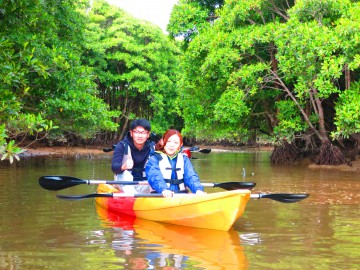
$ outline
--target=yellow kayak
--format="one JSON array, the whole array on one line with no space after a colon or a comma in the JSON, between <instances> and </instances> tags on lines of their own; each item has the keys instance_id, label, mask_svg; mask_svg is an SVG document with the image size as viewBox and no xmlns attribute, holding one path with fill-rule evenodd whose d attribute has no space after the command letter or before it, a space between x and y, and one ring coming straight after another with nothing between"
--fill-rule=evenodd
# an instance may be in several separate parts
<instances>
[{"instance_id":1,"label":"yellow kayak","mask_svg":"<svg viewBox=\"0 0 360 270\"><path fill-rule=\"evenodd\" d=\"M112 198L102 197L96 198L96 204L110 214L123 214L134 217L161 222L191 227L228 231L233 225L236 220L243 214L246 204L250 197L251 192L248 190L234 190L222 192L212 193L203 195L185 194L176 194L171 198L165 198L161 197L157 198L149 197L116 197ZM98 193L114 193L119 191L111 185L104 184L98 185Z\"/></svg>"}]
</instances>

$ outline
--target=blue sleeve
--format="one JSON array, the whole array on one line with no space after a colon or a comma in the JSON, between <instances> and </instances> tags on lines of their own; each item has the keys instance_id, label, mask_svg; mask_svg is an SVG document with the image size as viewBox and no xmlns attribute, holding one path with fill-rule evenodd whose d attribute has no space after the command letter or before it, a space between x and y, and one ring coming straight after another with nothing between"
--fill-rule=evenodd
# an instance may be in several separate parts
<instances>
[{"instance_id":1,"label":"blue sleeve","mask_svg":"<svg viewBox=\"0 0 360 270\"><path fill-rule=\"evenodd\" d=\"M112 170L115 174L119 174L123 172L121 169L122 163L123 165L124 148L124 144L120 142L116 145L116 148L115 148L111 166Z\"/></svg>"},{"instance_id":2,"label":"blue sleeve","mask_svg":"<svg viewBox=\"0 0 360 270\"><path fill-rule=\"evenodd\" d=\"M184 184L190 189L192 193L196 193L196 191L201 190L203 191L204 189L200 182L198 174L197 174L192 165L190 159L186 156L184 154Z\"/></svg>"},{"instance_id":3,"label":"blue sleeve","mask_svg":"<svg viewBox=\"0 0 360 270\"><path fill-rule=\"evenodd\" d=\"M162 193L163 190L165 190L169 189L164 179L160 170L158 158L154 155L151 155L149 159L145 168L145 171L147 179L152 189L153 189L158 193Z\"/></svg>"}]
</instances>

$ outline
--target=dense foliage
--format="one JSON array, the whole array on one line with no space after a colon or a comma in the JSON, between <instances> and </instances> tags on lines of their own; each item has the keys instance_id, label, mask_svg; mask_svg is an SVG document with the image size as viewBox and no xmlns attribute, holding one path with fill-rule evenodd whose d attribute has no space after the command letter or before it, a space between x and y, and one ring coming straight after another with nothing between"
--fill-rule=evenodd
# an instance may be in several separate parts
<instances>
[{"instance_id":1,"label":"dense foliage","mask_svg":"<svg viewBox=\"0 0 360 270\"><path fill-rule=\"evenodd\" d=\"M346 162L335 147L328 146L336 139L340 140L359 132L360 119L358 115L360 51L360 36L359 3L355 1L330 0L324 1L311 0L293 1L227 1L221 6L218 2L214 7L217 19L213 21L206 19L200 24L191 19L182 23L190 29L198 29L191 39L184 39L184 54L182 64L183 76L178 85L182 90L181 103L186 133L199 138L246 140L264 137L270 138L280 147L295 143L300 152L326 152L328 156L316 160L320 164L328 163L339 164ZM174 23L169 26L173 36L180 35L187 32L181 27ZM184 20L183 14L175 10L170 21ZM196 2L199 6L203 1L190 1L182 0L180 6L192 5ZM204 9L210 18L214 17L209 8Z\"/></svg>"},{"instance_id":2,"label":"dense foliage","mask_svg":"<svg viewBox=\"0 0 360 270\"><path fill-rule=\"evenodd\" d=\"M53 137L67 141L69 136L80 135L84 138L89 138L93 136L100 130L114 130L116 126L112 119L117 113L109 111L107 105L96 96L97 92L93 74L90 68L83 65L81 61L81 56L85 45L84 30L86 19L77 11L81 2L71 0L61 1L48 1L21 0L17 1L2 1L0 12L1 19L0 24L1 41L0 70L1 112L0 121L1 131L0 143L1 147L0 152L4 154L3 159L9 157L10 161L22 150L16 146L20 140L30 139L35 141L48 135L49 130L53 130Z\"/></svg>"},{"instance_id":3,"label":"dense foliage","mask_svg":"<svg viewBox=\"0 0 360 270\"><path fill-rule=\"evenodd\" d=\"M177 120L172 103L176 97L175 86L175 73L177 48L173 44L159 28L135 19L117 8L111 7L104 1L76 1L72 0L56 1L18 0L20 1L2 1L0 8L0 93L1 97L0 118L0 153L3 159L9 158L11 162L23 151L19 146L28 146L25 141L32 143L46 137L50 143L58 142L71 143L84 139L98 139L103 134L119 134L126 129L128 120L137 117L145 117L153 120L155 127L162 131L167 123L176 124Z\"/></svg>"},{"instance_id":4,"label":"dense foliage","mask_svg":"<svg viewBox=\"0 0 360 270\"><path fill-rule=\"evenodd\" d=\"M173 10L168 27L168 37L158 27L132 17L121 9L111 6L103 0L59 1L11 0L0 2L0 93L1 97L0 116L0 154L11 161L21 152L22 141L31 139L30 143L46 137L49 143L62 142L72 143L84 139L105 143L115 142L123 136L131 119L142 117L149 119L158 134L170 127L179 128L188 137L212 141L219 140L247 143L254 143L263 139L274 143L273 162L296 160L300 156L316 153L318 164L339 164L347 162L339 148L345 149L345 139L351 139L352 147L360 145L360 115L359 111L360 89L359 75L360 67L360 3L354 0L272 0L180 0Z\"/></svg>"},{"instance_id":5,"label":"dense foliage","mask_svg":"<svg viewBox=\"0 0 360 270\"><path fill-rule=\"evenodd\" d=\"M162 33L161 29L147 22L140 21L130 16L120 9L115 8L102 1L94 1L91 10L88 14L89 18L86 34L88 40L83 58L84 62L93 68L96 75L96 81L102 98L113 109L122 111L114 120L120 127L117 132L108 135L106 140L115 141L122 138L127 129L129 120L137 117L150 118L154 130L160 133L164 132L170 125L180 128L174 104L177 95L175 86L178 66L177 55L180 49Z\"/></svg>"}]
</instances>

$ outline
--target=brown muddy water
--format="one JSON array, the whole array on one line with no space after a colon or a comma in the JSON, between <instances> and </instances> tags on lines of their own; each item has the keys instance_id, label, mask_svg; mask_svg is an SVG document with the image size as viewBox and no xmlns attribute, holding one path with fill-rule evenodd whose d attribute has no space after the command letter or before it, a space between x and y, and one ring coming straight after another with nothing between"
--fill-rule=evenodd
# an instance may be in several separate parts
<instances>
[{"instance_id":1,"label":"brown muddy water","mask_svg":"<svg viewBox=\"0 0 360 270\"><path fill-rule=\"evenodd\" d=\"M0 269L171 269L355 269L360 269L360 171L345 171L325 169L309 169L307 165L274 166L269 163L270 152L253 152L212 152L208 154L195 153L192 162L203 182L249 181L258 183L253 192L286 193L309 193L311 197L298 203L286 204L267 199L249 200L243 215L229 232L191 228L141 220L131 220L125 217L115 223L102 219L101 212L97 211L93 199L66 201L58 199L55 194L83 194L95 192L96 186L81 185L56 192L44 190L38 184L38 177L45 175L66 175L86 179L112 180L109 156L77 159L45 158L25 158L14 164L0 162ZM207 189L208 192L215 192L221 189Z\"/></svg>"}]
</instances>

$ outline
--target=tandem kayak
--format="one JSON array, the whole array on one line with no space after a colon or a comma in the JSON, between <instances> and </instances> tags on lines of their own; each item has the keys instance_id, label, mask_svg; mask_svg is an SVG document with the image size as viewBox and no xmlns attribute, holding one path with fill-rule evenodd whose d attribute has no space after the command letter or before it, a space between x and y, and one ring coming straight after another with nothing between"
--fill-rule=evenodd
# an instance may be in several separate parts
<instances>
[{"instance_id":1,"label":"tandem kayak","mask_svg":"<svg viewBox=\"0 0 360 270\"><path fill-rule=\"evenodd\" d=\"M155 221L184 226L225 231L229 230L237 219L243 214L246 204L250 198L251 191L247 190L233 190L223 192L211 193L202 195L186 194L176 194L171 198L155 197L157 198L147 197L113 197L115 198L100 197L96 198L96 202L97 206L102 208L106 211L110 213L130 216ZM111 185L105 184L99 184L97 193L115 193L119 191Z\"/></svg>"}]
</instances>

